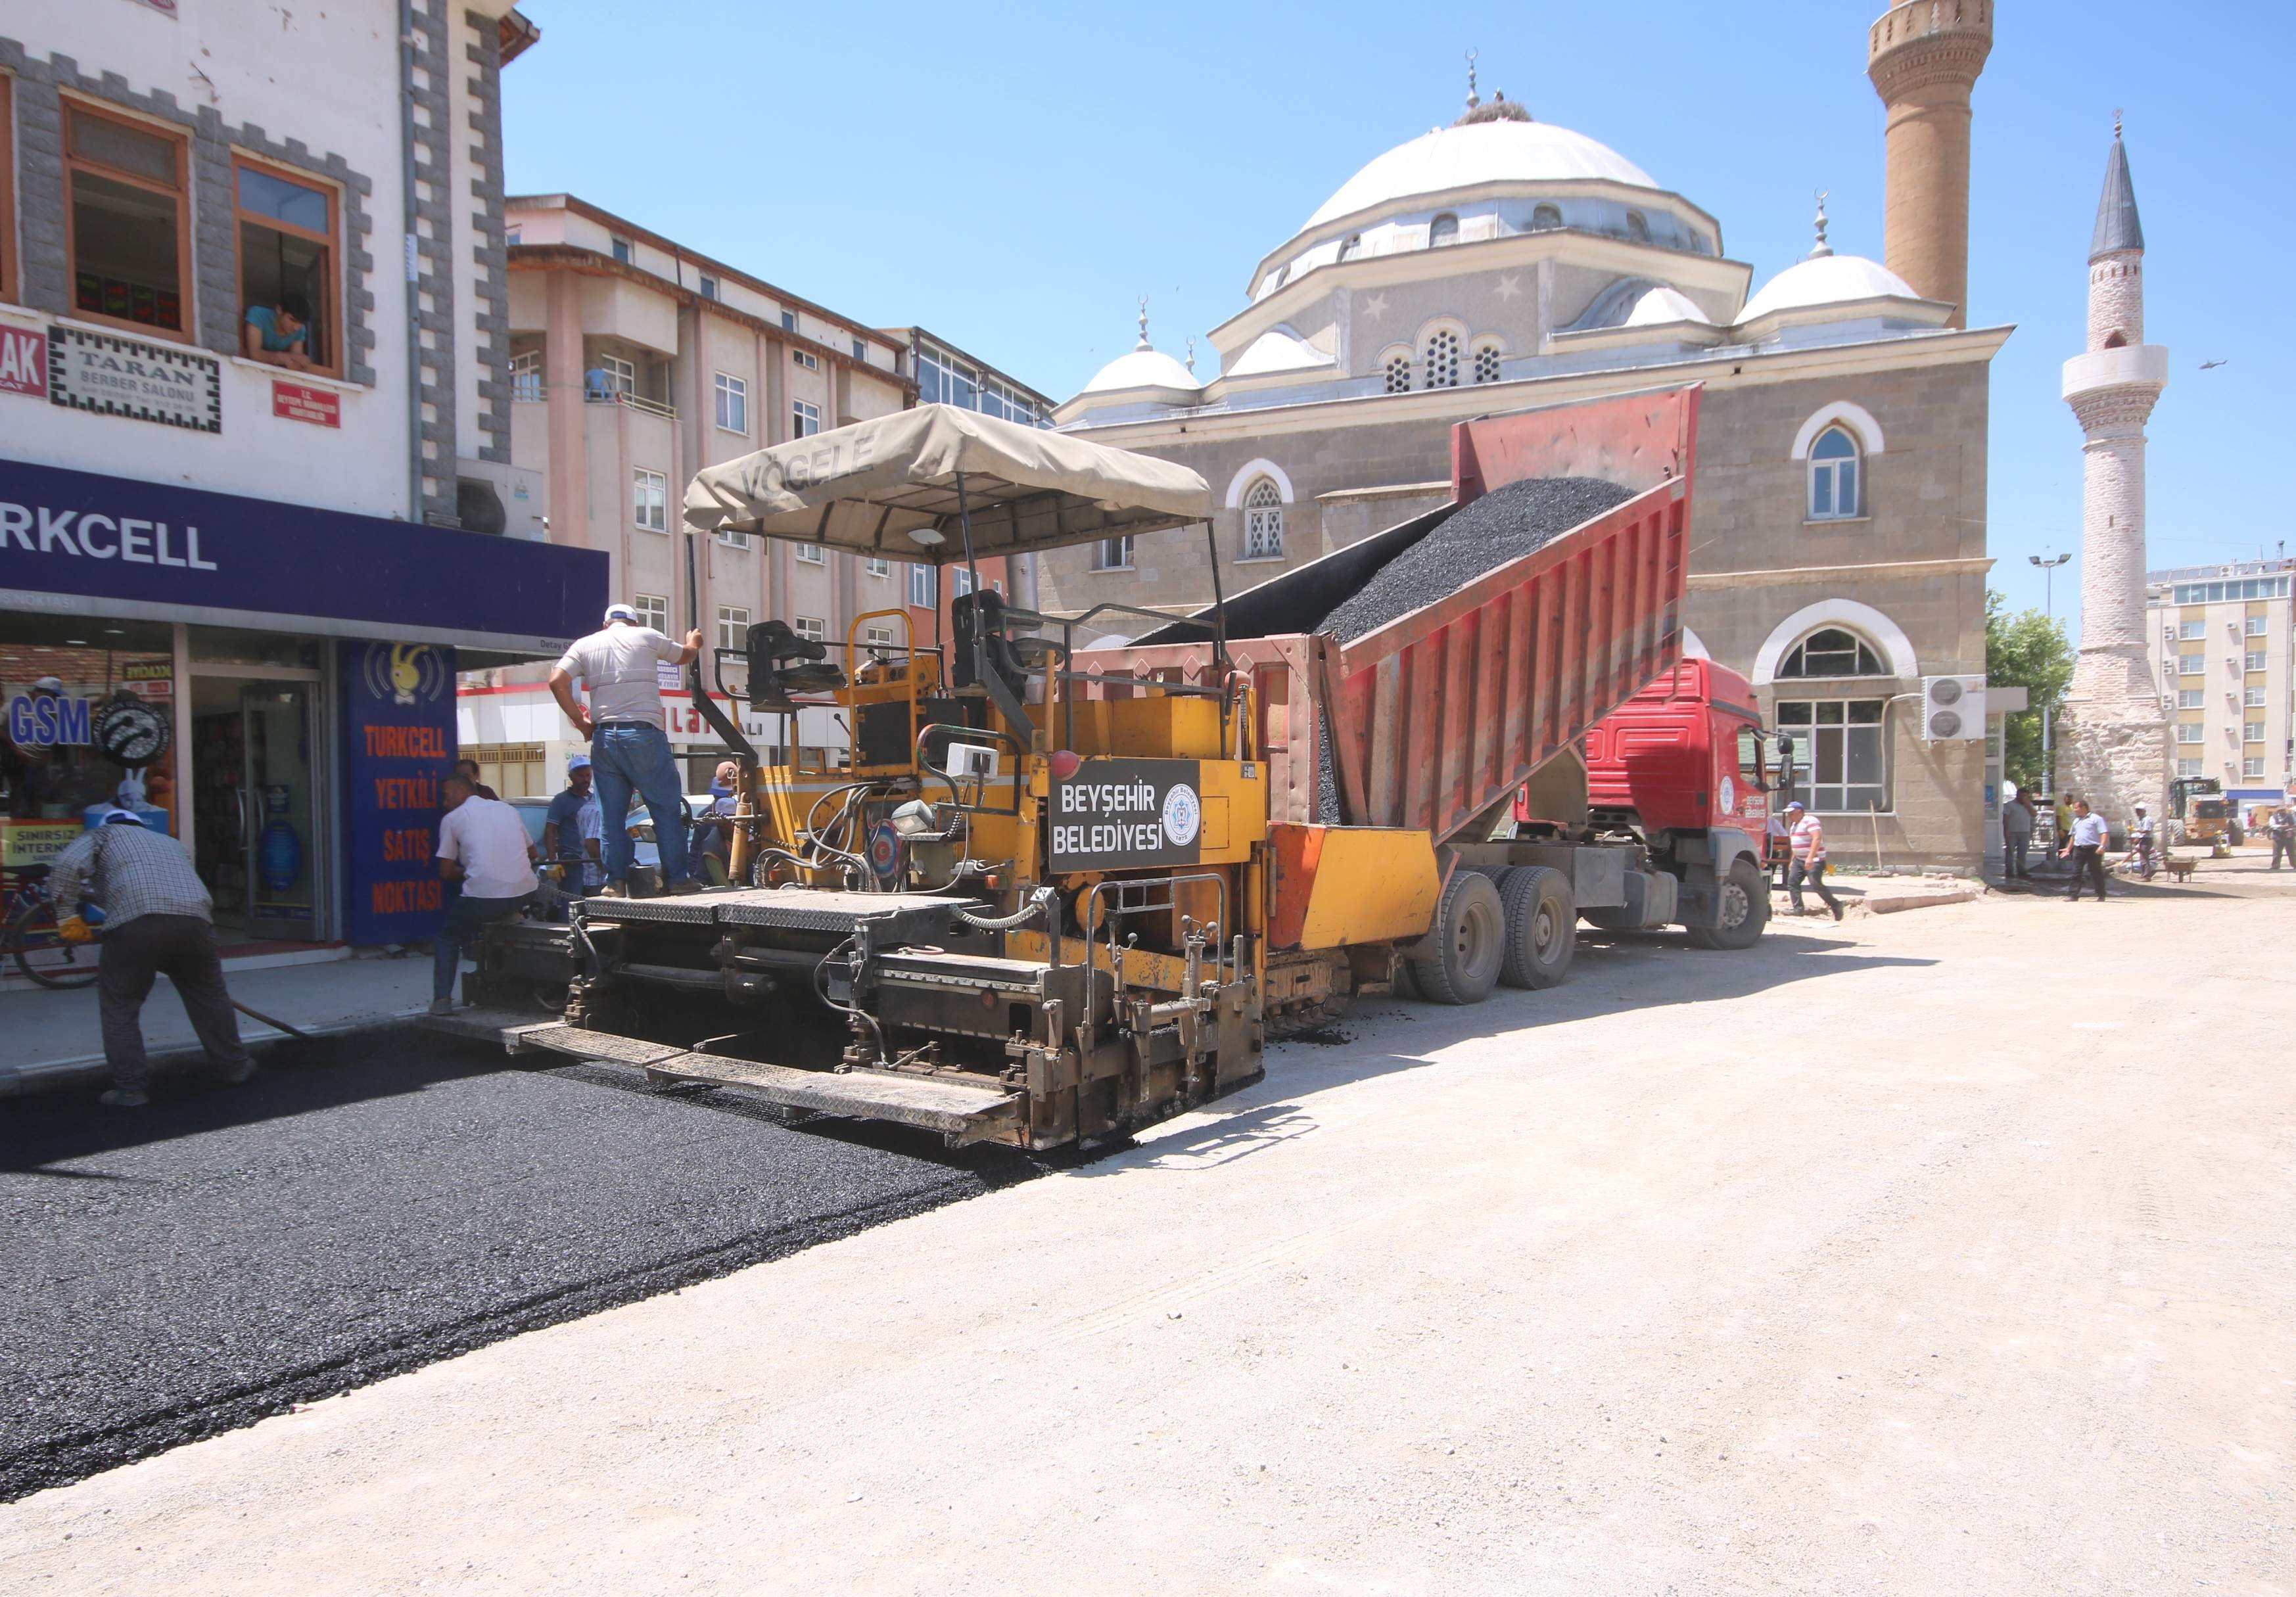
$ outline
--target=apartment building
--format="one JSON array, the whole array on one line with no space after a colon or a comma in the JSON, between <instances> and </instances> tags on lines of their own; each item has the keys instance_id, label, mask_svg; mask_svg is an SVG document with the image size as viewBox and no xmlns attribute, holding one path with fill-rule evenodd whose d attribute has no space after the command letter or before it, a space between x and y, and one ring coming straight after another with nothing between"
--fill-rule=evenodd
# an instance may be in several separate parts
<instances>
[{"instance_id":1,"label":"apartment building","mask_svg":"<svg viewBox=\"0 0 2296 1597\"><path fill-rule=\"evenodd\" d=\"M679 506L685 485L699 469L826 429L906 409L915 395L905 341L702 254L570 194L514 196L506 202L511 465L513 518L554 545L601 552L610 565L610 590L667 633L700 626L709 649L739 647L750 623L779 618L801 635L834 643L897 640L899 622L875 613L906 609L911 582L906 565L730 534L701 542L690 583ZM504 796L554 790L577 741L535 668L465 678L461 690L463 738ZM673 744L688 760L694 790L705 787L718 741L678 687L665 678L664 707ZM824 711L807 715L794 741L834 749L845 746L845 729ZM784 748L793 740L782 717L742 714L746 733L762 748Z\"/></svg>"},{"instance_id":2,"label":"apartment building","mask_svg":"<svg viewBox=\"0 0 2296 1597\"><path fill-rule=\"evenodd\" d=\"M2284 800L2296 768L2296 693L2292 692L2292 645L2296 643L2296 604L2291 602L2296 560L2272 560L2148 572L2147 634L2152 668L2173 725L2175 772L2180 777L2218 777L2230 795L2250 804Z\"/></svg>"},{"instance_id":3,"label":"apartment building","mask_svg":"<svg viewBox=\"0 0 2296 1597\"><path fill-rule=\"evenodd\" d=\"M228 945L247 957L305 958L430 935L443 902L431 853L439 778L454 756L455 672L553 656L604 602L605 562L594 553L505 536L512 486L499 74L538 34L505 0L343 0L324 8L237 0L80 0L0 9L0 857L10 885L46 861L113 802L130 804L191 847Z\"/></svg>"}]
</instances>

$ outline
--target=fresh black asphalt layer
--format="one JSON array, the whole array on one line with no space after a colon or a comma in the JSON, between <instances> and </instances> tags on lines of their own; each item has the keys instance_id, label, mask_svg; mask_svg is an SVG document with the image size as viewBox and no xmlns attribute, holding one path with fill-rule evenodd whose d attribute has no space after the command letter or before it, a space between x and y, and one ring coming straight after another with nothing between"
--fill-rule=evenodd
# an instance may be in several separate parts
<instances>
[{"instance_id":1,"label":"fresh black asphalt layer","mask_svg":"<svg viewBox=\"0 0 2296 1597\"><path fill-rule=\"evenodd\" d=\"M0 1502L13 1499L496 1340L724 1274L1024 1177L1033 1167L1007 1150L944 1151L920 1134L827 1120L792 1129L728 1093L653 1095L589 1066L543 1071L508 1069L499 1052L402 1030L281 1053L244 1088L169 1080L144 1111L105 1110L86 1092L0 1104L0 1272L9 1304L0 1378Z\"/></svg>"}]
</instances>

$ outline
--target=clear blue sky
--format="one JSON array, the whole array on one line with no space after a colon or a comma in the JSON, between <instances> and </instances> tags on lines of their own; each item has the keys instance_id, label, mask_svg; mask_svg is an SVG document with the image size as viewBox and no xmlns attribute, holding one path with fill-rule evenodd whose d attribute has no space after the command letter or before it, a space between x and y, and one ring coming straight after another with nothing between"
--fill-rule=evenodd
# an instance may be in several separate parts
<instances>
[{"instance_id":1,"label":"clear blue sky","mask_svg":"<svg viewBox=\"0 0 2296 1597\"><path fill-rule=\"evenodd\" d=\"M1341 0L1314 8L1173 1L1153 6L773 5L686 0L529 0L544 40L506 72L507 178L513 192L566 190L861 320L926 326L1059 399L1133 341L1136 298L1150 295L1152 337L1172 352L1241 307L1248 270L1365 160L1458 113L1466 46L1480 48L1481 86L1611 145L1721 219L1726 250L1765 279L1808 250L1813 189L1827 187L1837 250L1881 256L1882 109L1863 74L1866 30L1882 0L1411 7ZM2285 285L2296 251L2287 62L2296 59L2296 20L2287 6L2208 0L1997 0L1996 51L1976 94L1972 322L2019 329L1993 366L1990 494L1995 582L2018 606L2042 602L2028 553L2079 547L2080 434L2058 396L2059 364L2082 345L2086 250L2117 105L2123 108L2147 242L2148 339L2170 347L2172 382L2151 423L2151 562L2157 566L2257 556L2293 535L2284 493L2253 499L2249 485L2284 476L2285 388L2296 332ZM2079 559L2055 582L2057 614L2077 608Z\"/></svg>"}]
</instances>

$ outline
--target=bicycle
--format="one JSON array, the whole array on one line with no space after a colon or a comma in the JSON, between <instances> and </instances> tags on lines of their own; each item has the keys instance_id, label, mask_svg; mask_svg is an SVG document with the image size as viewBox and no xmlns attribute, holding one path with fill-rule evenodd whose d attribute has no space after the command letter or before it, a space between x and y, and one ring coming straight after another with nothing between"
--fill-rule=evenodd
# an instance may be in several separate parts
<instances>
[{"instance_id":1,"label":"bicycle","mask_svg":"<svg viewBox=\"0 0 2296 1597\"><path fill-rule=\"evenodd\" d=\"M40 986L67 990L85 987L98 979L98 962L93 945L74 945L62 940L59 932L54 904L46 889L45 866L27 871L7 901L4 920L0 920L0 958L11 959L26 976Z\"/></svg>"}]
</instances>

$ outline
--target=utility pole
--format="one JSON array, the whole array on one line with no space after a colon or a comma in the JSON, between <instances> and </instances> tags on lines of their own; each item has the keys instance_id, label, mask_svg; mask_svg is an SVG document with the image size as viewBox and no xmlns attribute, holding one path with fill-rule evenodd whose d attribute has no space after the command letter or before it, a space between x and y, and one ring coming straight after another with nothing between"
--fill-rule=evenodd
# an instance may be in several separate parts
<instances>
[{"instance_id":1,"label":"utility pole","mask_svg":"<svg viewBox=\"0 0 2296 1597\"><path fill-rule=\"evenodd\" d=\"M2053 701L2046 699L2041 708L2044 751L2044 788L2046 794L2054 798L2056 790L2054 770L2053 731L2052 721ZM2046 560L2037 555L2029 555L2029 562L2043 570L2045 577L2045 618L2053 621L2053 581L2054 570L2070 561L2072 554L2068 552Z\"/></svg>"}]
</instances>

